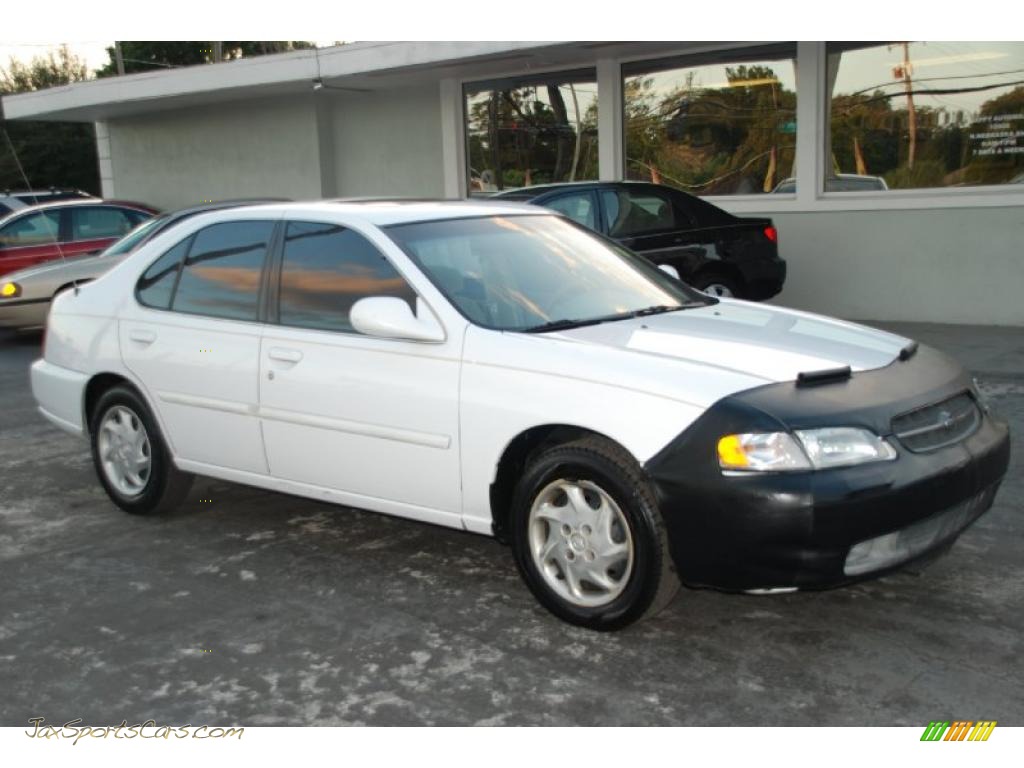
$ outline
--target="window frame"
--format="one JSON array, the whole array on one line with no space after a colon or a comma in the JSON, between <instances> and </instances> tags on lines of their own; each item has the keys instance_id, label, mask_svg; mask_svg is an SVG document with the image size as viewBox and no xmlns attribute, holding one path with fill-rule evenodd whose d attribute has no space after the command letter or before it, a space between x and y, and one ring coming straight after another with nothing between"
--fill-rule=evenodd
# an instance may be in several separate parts
<instances>
[{"instance_id":1,"label":"window frame","mask_svg":"<svg viewBox=\"0 0 1024 768\"><path fill-rule=\"evenodd\" d=\"M10 221L3 221L3 230L9 226L36 216L44 216L49 213L56 215L57 231L54 239L40 243L14 244L4 244L0 239L0 251L6 252L12 250L26 248L36 248L50 246L59 248L68 243L67 236L67 230L69 226L69 220L66 210L62 208L33 210L17 209ZM0 236L2 236L2 230L0 230Z\"/></svg>"},{"instance_id":2,"label":"window frame","mask_svg":"<svg viewBox=\"0 0 1024 768\"><path fill-rule=\"evenodd\" d=\"M1024 185L1011 184L958 187L866 191L828 192L824 191L824 175L830 140L827 124L830 109L827 97L827 41L798 41L796 45L797 123L806 127L797 131L796 191L789 193L766 193L750 195L711 195L698 197L737 216L795 213L995 208L1012 208L1024 206ZM674 56L629 56L610 59L609 64L616 73L617 88L599 95L599 109L611 109L621 138L614 142L617 154L605 180L623 180L625 176L625 103L621 92L625 81L624 67L662 61L668 58L683 59L715 53L727 57L753 47L746 44L719 44L713 47L703 43L689 52L682 50Z\"/></svg>"},{"instance_id":3,"label":"window frame","mask_svg":"<svg viewBox=\"0 0 1024 768\"><path fill-rule=\"evenodd\" d=\"M469 91L498 90L542 84L554 79L576 79L593 84L597 93L598 121L598 147L600 147L600 118L602 106L598 71L595 64L547 68L541 72L522 70L507 74L482 79L470 77L463 77L458 80L459 110L459 121L458 134L462 144L461 151L464 166L460 183L462 194L468 198L474 197L472 187L472 169L470 151L469 111L468 107ZM598 179L579 180L595 183L601 180L600 148L598 148Z\"/></svg>"},{"instance_id":4,"label":"window frame","mask_svg":"<svg viewBox=\"0 0 1024 768\"><path fill-rule=\"evenodd\" d=\"M605 231L599 193L603 187L594 186L582 189L562 190L544 195L533 200L524 200L520 202L528 203L533 202L569 219L582 226L587 227L561 211L551 208L549 204L568 197L589 195L595 220L595 226L592 231L604 233Z\"/></svg>"},{"instance_id":5,"label":"window frame","mask_svg":"<svg viewBox=\"0 0 1024 768\"><path fill-rule=\"evenodd\" d=\"M811 98L800 90L802 80L800 66L802 42L794 41L773 42L709 48L676 54L651 57L623 59L619 61L616 114L619 125L619 157L615 173L620 181L644 181L628 179L627 133L625 86L627 78L667 71L673 69L720 64L756 62L783 53L791 52L795 82L797 129L795 141L794 159L797 170L795 177L798 190L800 185L800 167L801 131L799 127L802 101L807 101ZM766 201L776 195L772 193L701 195L689 190L680 190L720 207L727 201ZM795 198L795 194L785 194L778 197ZM601 109L599 92L599 114Z\"/></svg>"},{"instance_id":6,"label":"window frame","mask_svg":"<svg viewBox=\"0 0 1024 768\"><path fill-rule=\"evenodd\" d=\"M266 313L264 322L269 325L298 332L313 332L344 336L348 338L358 337L365 338L374 338L384 341L398 341L411 344L414 340L388 339L381 337L372 337L357 330L318 328L282 323L280 316L280 288L282 275L287 226L293 224L336 226L354 233L365 240L391 267L409 288L415 298L414 305L410 308L415 316L420 301L437 318L437 313L431 308L413 282L386 251L363 231L347 223L320 220L310 217L298 216L281 220L276 234L276 246L273 260L268 269L265 302ZM435 342L416 342L420 343L437 343Z\"/></svg>"},{"instance_id":7,"label":"window frame","mask_svg":"<svg viewBox=\"0 0 1024 768\"><path fill-rule=\"evenodd\" d=\"M66 209L67 217L67 231L68 239L64 242L72 243L111 239L118 240L125 236L132 231L140 224L152 217L136 209L112 204L101 204L99 205L77 206L70 206ZM75 237L75 216L80 211L94 211L97 210L113 210L121 214L131 224L127 231L119 235L114 234L90 237ZM139 216L138 221L133 221L133 216Z\"/></svg>"},{"instance_id":8,"label":"window frame","mask_svg":"<svg viewBox=\"0 0 1024 768\"><path fill-rule=\"evenodd\" d=\"M233 219L211 222L190 232L187 236L176 241L146 263L145 268L141 270L134 283L133 296L137 306L148 311L161 312L189 317L198 317L216 321L250 323L266 323L268 281L274 252L280 241L282 229L282 220L278 218L255 217ZM256 317L252 319L233 318L174 309L174 305L184 267L199 234L212 227L243 222L263 222L273 224L261 267L259 287L257 292ZM146 271L165 255L187 241L187 245L178 261L177 268L167 308L157 307L144 303L139 296L139 283Z\"/></svg>"},{"instance_id":9,"label":"window frame","mask_svg":"<svg viewBox=\"0 0 1024 768\"><path fill-rule=\"evenodd\" d=\"M904 207L915 208L934 207L936 201L941 203L947 197L952 201L959 199L960 203L942 207L988 207L979 205L984 198L969 199L974 195L986 196L1001 194L1008 195L1011 201L1002 205L1009 206L1024 204L1024 189L1018 190L1012 187L1023 186L1011 183L964 186L903 188L901 189L827 191L825 170L831 166L827 161L830 156L832 145L831 116L832 112L831 95L828 91L828 57L830 47L840 54L847 52L887 44L883 42L824 41L817 43L820 63L817 69L818 85L815 96L821 101L818 107L821 124L820 150L822 166L818 174L817 199L822 200L892 200L894 196L905 203L920 197L923 204ZM891 208L892 206L879 205L866 208L871 209ZM799 190L799 165L797 175ZM855 210L866 209L859 206Z\"/></svg>"}]
</instances>

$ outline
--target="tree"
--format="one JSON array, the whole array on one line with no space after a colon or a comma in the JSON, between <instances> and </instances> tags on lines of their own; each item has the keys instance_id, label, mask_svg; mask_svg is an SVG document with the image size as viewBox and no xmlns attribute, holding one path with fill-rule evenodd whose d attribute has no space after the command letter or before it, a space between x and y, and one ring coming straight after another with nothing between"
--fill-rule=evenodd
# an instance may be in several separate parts
<instances>
[{"instance_id":1,"label":"tree","mask_svg":"<svg viewBox=\"0 0 1024 768\"><path fill-rule=\"evenodd\" d=\"M96 194L100 189L94 128L92 124L80 123L24 121L3 121L0 125L10 138L10 144L0 136L0 189L25 188L26 182L18 168L19 160L30 185L37 189L53 186L75 188ZM65 45L55 52L35 57L27 64L11 58L6 69L0 67L0 94L19 93L62 85L87 79L87 68L84 61L70 53Z\"/></svg>"},{"instance_id":2,"label":"tree","mask_svg":"<svg viewBox=\"0 0 1024 768\"><path fill-rule=\"evenodd\" d=\"M211 63L215 60L213 43L206 41L122 41L120 45L126 74L162 69ZM221 43L221 60L227 61L241 58L313 48L314 43L306 41L227 41ZM97 77L117 76L116 51L113 45L107 49L109 62L95 72Z\"/></svg>"}]
</instances>

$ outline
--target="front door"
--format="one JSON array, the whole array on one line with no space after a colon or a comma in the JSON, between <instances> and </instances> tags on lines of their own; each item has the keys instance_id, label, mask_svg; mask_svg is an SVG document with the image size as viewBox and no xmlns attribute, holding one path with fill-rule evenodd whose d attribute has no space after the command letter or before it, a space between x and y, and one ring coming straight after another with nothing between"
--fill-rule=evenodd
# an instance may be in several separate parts
<instances>
[{"instance_id":1,"label":"front door","mask_svg":"<svg viewBox=\"0 0 1024 768\"><path fill-rule=\"evenodd\" d=\"M181 460L263 474L268 473L257 414L260 335L261 327L257 322L261 279L275 222L260 220L244 220L210 225L170 249L143 274L136 289L139 306L120 322L120 345L126 366L139 377L160 416L174 454Z\"/></svg>"},{"instance_id":2,"label":"front door","mask_svg":"<svg viewBox=\"0 0 1024 768\"><path fill-rule=\"evenodd\" d=\"M359 298L390 295L408 301L415 311L430 311L388 258L363 234L336 224L292 221L286 224L276 290L271 289L271 317L277 320L265 326L260 353L260 414L270 472L274 477L329 489L353 505L456 527L460 525L458 398L461 335L436 344L369 337L356 332L349 321L349 309Z\"/></svg>"}]
</instances>

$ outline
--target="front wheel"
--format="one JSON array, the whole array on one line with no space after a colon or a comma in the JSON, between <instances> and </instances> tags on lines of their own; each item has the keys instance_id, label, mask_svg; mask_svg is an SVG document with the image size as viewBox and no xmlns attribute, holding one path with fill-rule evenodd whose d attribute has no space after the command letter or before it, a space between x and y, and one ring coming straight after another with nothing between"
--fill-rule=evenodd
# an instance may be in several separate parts
<instances>
[{"instance_id":1,"label":"front wheel","mask_svg":"<svg viewBox=\"0 0 1024 768\"><path fill-rule=\"evenodd\" d=\"M528 466L517 487L512 508L512 542L517 565L525 581L539 602L555 615L571 623L598 630L615 630L661 610L678 591L679 585L667 547L667 536L653 493L637 462L624 449L602 438L589 437L543 451Z\"/></svg>"},{"instance_id":2,"label":"front wheel","mask_svg":"<svg viewBox=\"0 0 1024 768\"><path fill-rule=\"evenodd\" d=\"M99 478L110 499L127 512L138 514L158 513L172 509L184 500L192 484L193 476L180 471L175 467L154 418L145 402L133 389L122 385L107 390L99 399L91 415L90 434L93 461Z\"/></svg>"}]
</instances>

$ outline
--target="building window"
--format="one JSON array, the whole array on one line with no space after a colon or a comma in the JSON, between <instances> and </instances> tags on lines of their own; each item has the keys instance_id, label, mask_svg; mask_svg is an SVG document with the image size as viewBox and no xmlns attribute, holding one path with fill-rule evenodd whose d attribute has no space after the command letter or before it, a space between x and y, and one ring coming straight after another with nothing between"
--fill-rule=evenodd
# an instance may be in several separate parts
<instances>
[{"instance_id":1,"label":"building window","mask_svg":"<svg viewBox=\"0 0 1024 768\"><path fill-rule=\"evenodd\" d=\"M787 45L624 65L625 178L665 183L698 195L751 194L795 190L794 174L796 117L795 46Z\"/></svg>"},{"instance_id":2,"label":"building window","mask_svg":"<svg viewBox=\"0 0 1024 768\"><path fill-rule=\"evenodd\" d=\"M592 71L577 71L465 85L465 106L468 170L468 187L470 194L487 193L545 183L598 179L597 100L596 74Z\"/></svg>"},{"instance_id":3,"label":"building window","mask_svg":"<svg viewBox=\"0 0 1024 768\"><path fill-rule=\"evenodd\" d=\"M825 191L912 189L1024 183L1024 42L896 42L884 44L828 44L828 92L830 96L830 156Z\"/></svg>"}]
</instances>

